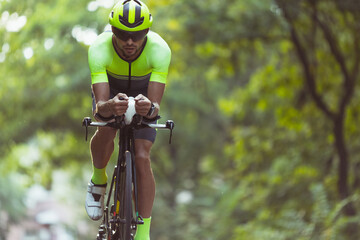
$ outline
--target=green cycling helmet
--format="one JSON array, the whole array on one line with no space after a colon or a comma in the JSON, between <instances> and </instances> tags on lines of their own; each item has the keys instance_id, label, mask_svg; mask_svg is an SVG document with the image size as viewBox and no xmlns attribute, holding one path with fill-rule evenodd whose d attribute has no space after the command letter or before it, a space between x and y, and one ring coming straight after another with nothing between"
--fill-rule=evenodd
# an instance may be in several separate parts
<instances>
[{"instance_id":1,"label":"green cycling helmet","mask_svg":"<svg viewBox=\"0 0 360 240\"><path fill-rule=\"evenodd\" d=\"M116 4L112 10L109 16L109 22L112 26L125 31L130 31L132 32L144 30L150 28L153 20L148 8L144 3L139 0L124 0L126 1L121 1Z\"/></svg>"}]
</instances>

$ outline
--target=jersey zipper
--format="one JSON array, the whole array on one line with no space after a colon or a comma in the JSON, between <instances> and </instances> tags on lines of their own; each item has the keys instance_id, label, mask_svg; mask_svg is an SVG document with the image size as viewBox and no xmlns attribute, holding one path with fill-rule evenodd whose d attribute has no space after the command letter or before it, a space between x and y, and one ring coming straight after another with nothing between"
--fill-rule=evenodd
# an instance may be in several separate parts
<instances>
[{"instance_id":1,"label":"jersey zipper","mask_svg":"<svg viewBox=\"0 0 360 240\"><path fill-rule=\"evenodd\" d=\"M131 88L131 66L132 62L128 62L129 64L129 69L128 84L128 90L132 89Z\"/></svg>"}]
</instances>

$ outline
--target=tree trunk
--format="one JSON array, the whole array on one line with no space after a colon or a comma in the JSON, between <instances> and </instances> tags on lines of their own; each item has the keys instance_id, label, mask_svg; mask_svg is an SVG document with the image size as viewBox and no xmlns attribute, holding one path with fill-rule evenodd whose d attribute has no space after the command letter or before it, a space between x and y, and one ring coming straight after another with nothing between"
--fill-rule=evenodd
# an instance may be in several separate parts
<instances>
[{"instance_id":1,"label":"tree trunk","mask_svg":"<svg viewBox=\"0 0 360 240\"><path fill-rule=\"evenodd\" d=\"M338 179L337 186L339 195L342 200L347 199L350 195L348 179L349 167L349 160L348 153L345 142L344 133L344 116L343 114L334 119L334 125L335 147L337 151L339 159L338 172ZM356 216L356 211L354 206L351 202L344 207L344 213L348 216Z\"/></svg>"}]
</instances>

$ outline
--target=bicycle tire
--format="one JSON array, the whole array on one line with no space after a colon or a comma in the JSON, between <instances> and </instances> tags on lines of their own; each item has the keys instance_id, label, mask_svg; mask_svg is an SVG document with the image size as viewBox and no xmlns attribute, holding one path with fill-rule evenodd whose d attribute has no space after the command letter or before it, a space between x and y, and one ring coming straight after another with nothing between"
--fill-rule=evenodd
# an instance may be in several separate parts
<instances>
[{"instance_id":1,"label":"bicycle tire","mask_svg":"<svg viewBox=\"0 0 360 240\"><path fill-rule=\"evenodd\" d=\"M122 185L120 189L118 190L123 193L119 195L123 196L122 197L120 205L120 218L124 220L124 223L120 224L120 240L131 240L132 226L132 191L132 163L131 154L128 150L125 153L125 171L122 173L125 174L125 175L123 179L124 180Z\"/></svg>"}]
</instances>

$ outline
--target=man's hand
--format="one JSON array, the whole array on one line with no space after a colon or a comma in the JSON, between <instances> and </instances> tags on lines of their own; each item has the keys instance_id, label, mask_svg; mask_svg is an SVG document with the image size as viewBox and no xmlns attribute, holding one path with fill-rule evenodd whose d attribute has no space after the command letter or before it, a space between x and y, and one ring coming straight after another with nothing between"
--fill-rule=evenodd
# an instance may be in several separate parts
<instances>
[{"instance_id":1,"label":"man's hand","mask_svg":"<svg viewBox=\"0 0 360 240\"><path fill-rule=\"evenodd\" d=\"M115 97L109 100L107 104L110 112L115 115L118 116L119 116L123 115L126 111L128 107L128 97L127 95L122 93L118 93Z\"/></svg>"},{"instance_id":2,"label":"man's hand","mask_svg":"<svg viewBox=\"0 0 360 240\"><path fill-rule=\"evenodd\" d=\"M151 101L146 97L141 94L140 94L134 98L135 102L135 109L138 114L142 116L147 116L148 113L151 107Z\"/></svg>"}]
</instances>

